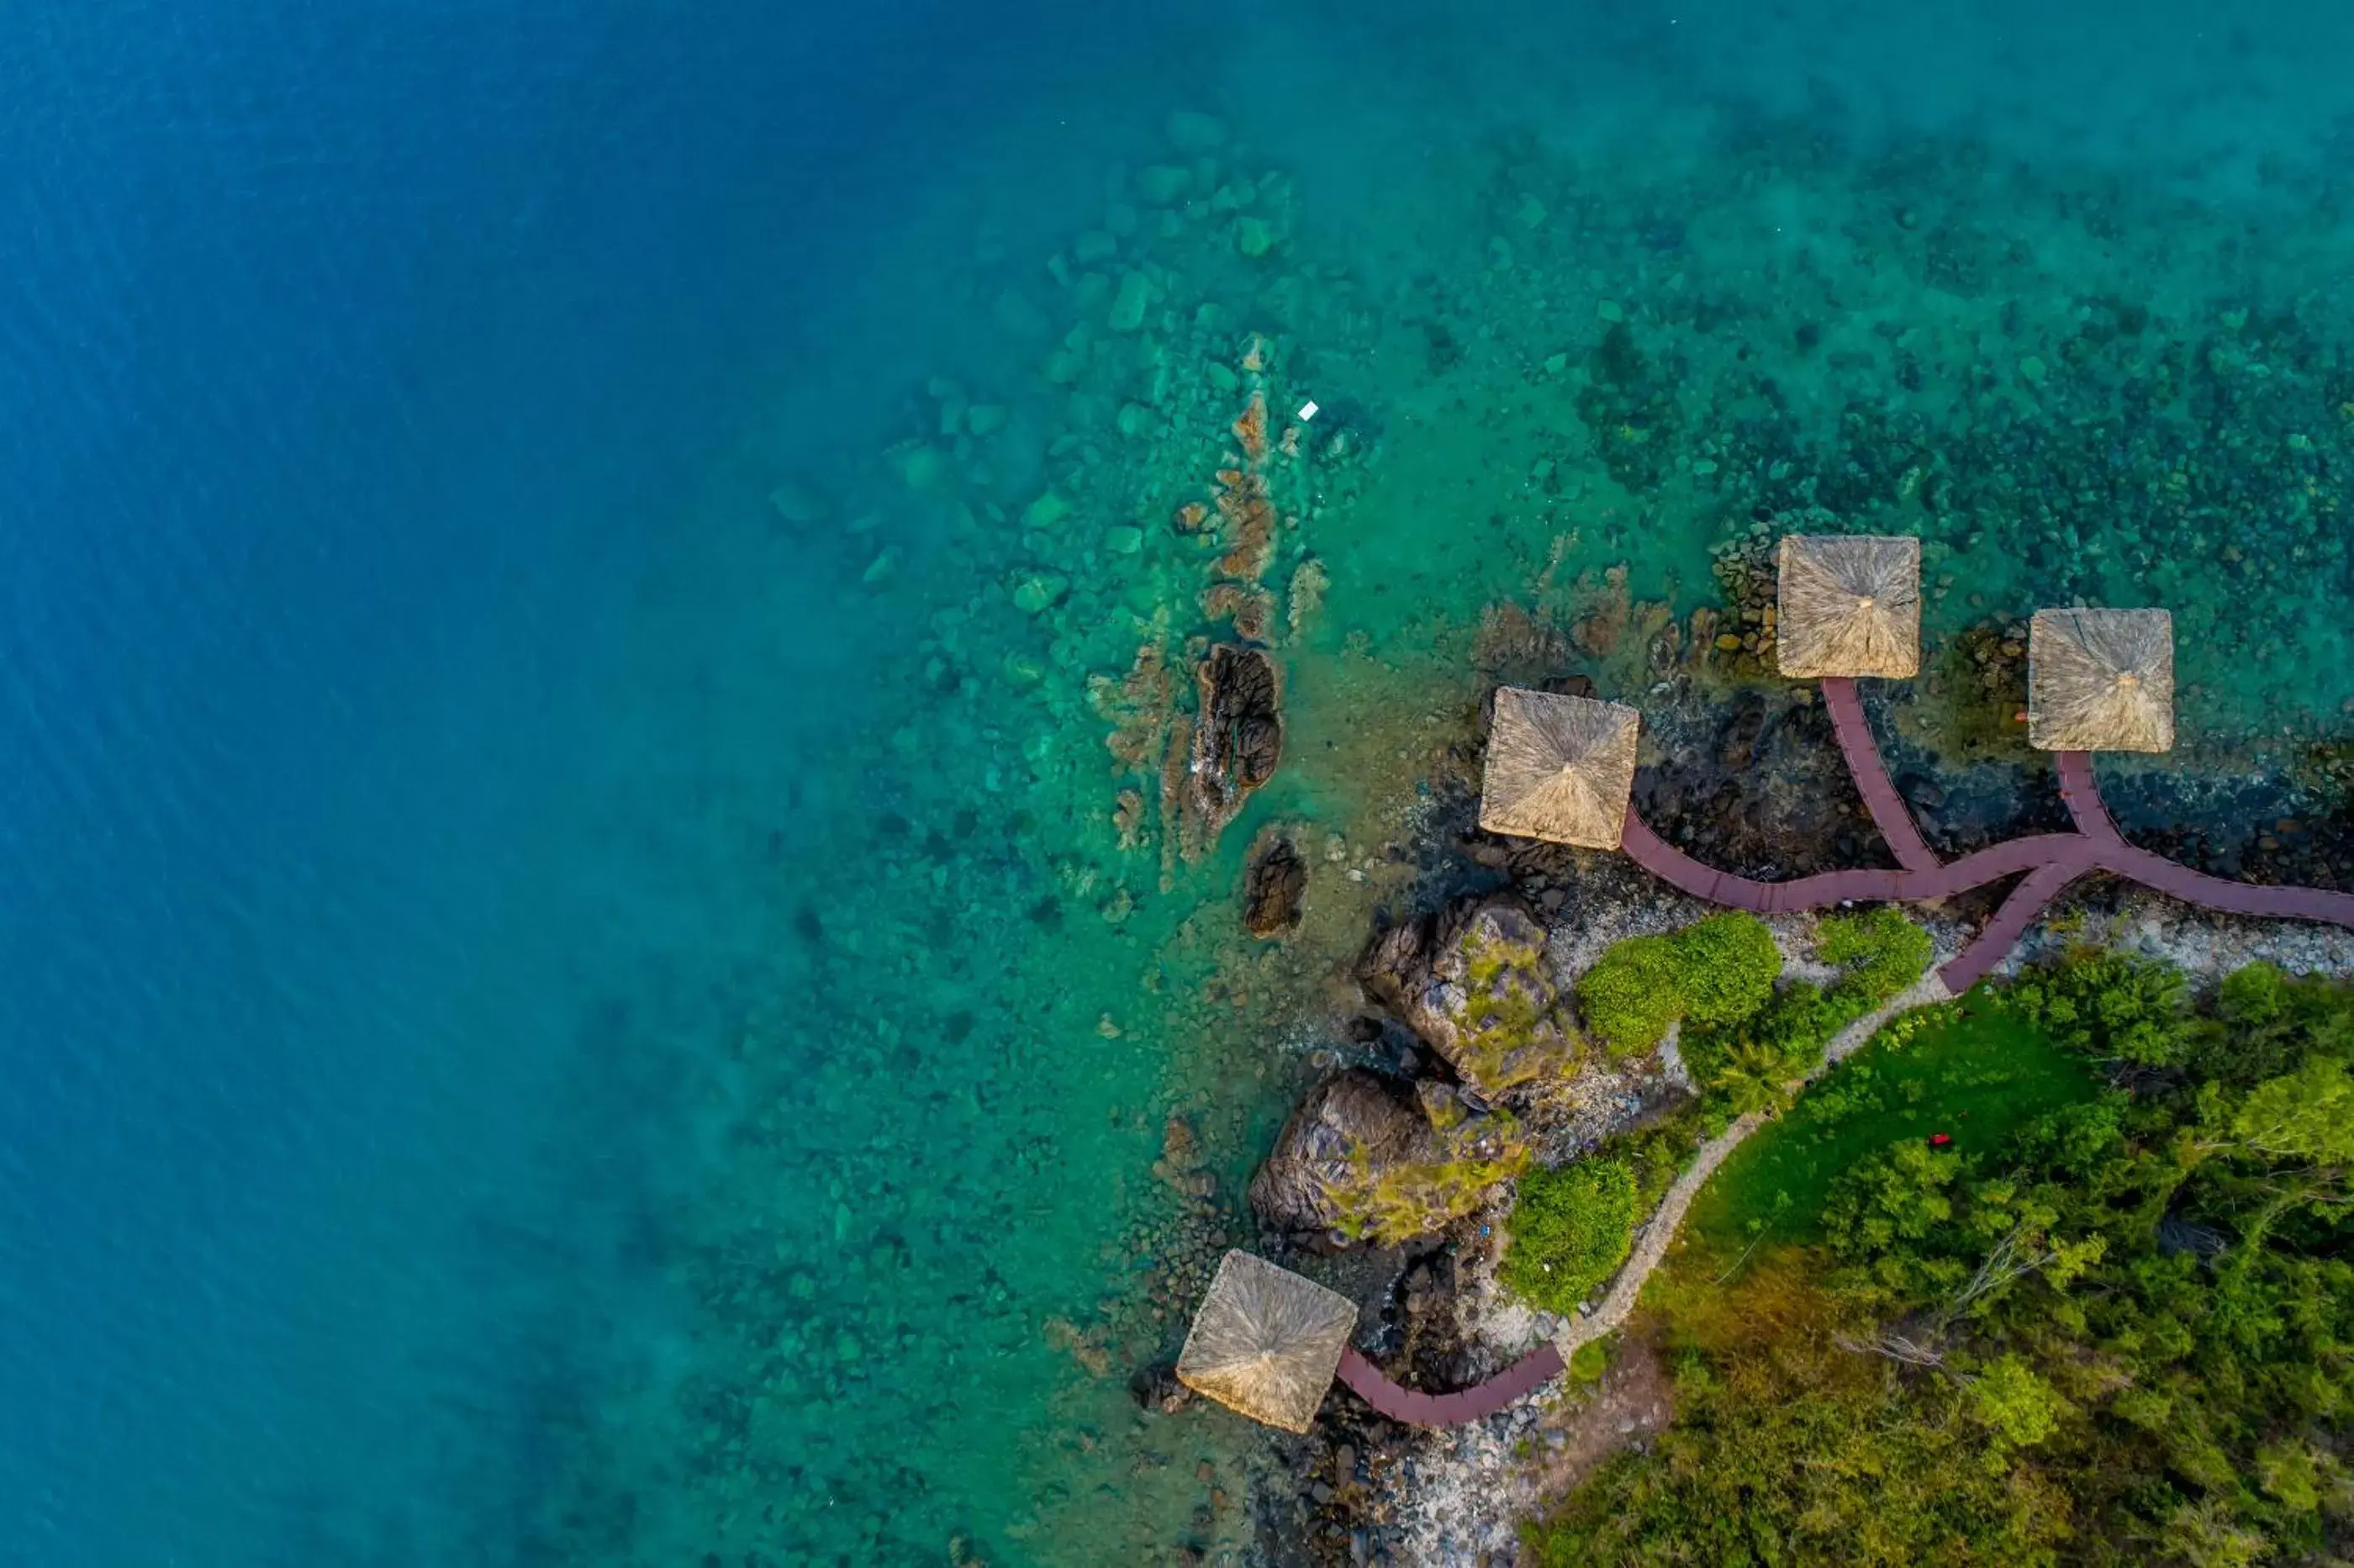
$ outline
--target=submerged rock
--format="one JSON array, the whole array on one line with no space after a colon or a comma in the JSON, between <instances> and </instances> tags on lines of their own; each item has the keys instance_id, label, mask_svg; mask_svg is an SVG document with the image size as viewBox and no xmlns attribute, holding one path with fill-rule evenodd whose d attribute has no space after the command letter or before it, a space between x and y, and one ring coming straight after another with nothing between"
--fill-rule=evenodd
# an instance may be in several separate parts
<instances>
[{"instance_id":1,"label":"submerged rock","mask_svg":"<svg viewBox=\"0 0 2354 1568\"><path fill-rule=\"evenodd\" d=\"M1154 296L1150 281L1142 271L1131 270L1123 275L1109 309L1108 324L1115 331L1128 333L1140 330Z\"/></svg>"},{"instance_id":2,"label":"submerged rock","mask_svg":"<svg viewBox=\"0 0 2354 1568\"><path fill-rule=\"evenodd\" d=\"M1308 864L1289 838L1272 827L1262 833L1251 853L1245 877L1245 926L1253 935L1264 938L1279 936L1298 927L1301 916L1301 903L1308 879Z\"/></svg>"},{"instance_id":3,"label":"submerged rock","mask_svg":"<svg viewBox=\"0 0 2354 1568\"><path fill-rule=\"evenodd\" d=\"M1575 1058L1575 1040L1561 1021L1561 998L1544 962L1545 928L1521 901L1500 894L1459 905L1437 918L1410 922L1379 934L1360 963L1358 976L1371 996L1406 1024L1452 1065L1467 1085L1489 1097L1540 1077L1566 1072Z\"/></svg>"},{"instance_id":4,"label":"submerged rock","mask_svg":"<svg viewBox=\"0 0 2354 1568\"><path fill-rule=\"evenodd\" d=\"M1025 576L1013 589L1013 601L1017 609L1029 615L1038 615L1058 603L1069 589L1069 579L1062 574L1051 571L1041 571Z\"/></svg>"},{"instance_id":5,"label":"submerged rock","mask_svg":"<svg viewBox=\"0 0 2354 1568\"><path fill-rule=\"evenodd\" d=\"M920 442L907 442L894 450L893 456L903 482L911 490L927 491L938 486L949 471L949 459L938 449Z\"/></svg>"},{"instance_id":6,"label":"submerged rock","mask_svg":"<svg viewBox=\"0 0 2354 1568\"><path fill-rule=\"evenodd\" d=\"M1151 1414L1175 1414L1190 1407L1195 1397L1193 1391L1176 1378L1173 1363L1161 1363L1140 1369L1130 1380L1129 1388L1131 1396L1141 1409Z\"/></svg>"},{"instance_id":7,"label":"submerged rock","mask_svg":"<svg viewBox=\"0 0 2354 1568\"><path fill-rule=\"evenodd\" d=\"M1156 207L1172 206L1183 200L1191 189L1192 173L1189 167L1174 164L1146 165L1136 176L1139 194L1150 204Z\"/></svg>"},{"instance_id":8,"label":"submerged rock","mask_svg":"<svg viewBox=\"0 0 2354 1568\"><path fill-rule=\"evenodd\" d=\"M769 505L782 521L797 526L809 526L825 523L832 514L832 507L824 495L806 480L796 476L784 479L769 493Z\"/></svg>"},{"instance_id":9,"label":"submerged rock","mask_svg":"<svg viewBox=\"0 0 2354 1568\"><path fill-rule=\"evenodd\" d=\"M1043 337L1052 331L1052 322L1043 310L1020 291L1008 288L998 295L992 306L992 315L997 324L1011 335L1019 338Z\"/></svg>"},{"instance_id":10,"label":"submerged rock","mask_svg":"<svg viewBox=\"0 0 2354 1568\"><path fill-rule=\"evenodd\" d=\"M1026 505L1021 516L1021 525L1027 530L1045 531L1053 529L1072 513L1073 506L1069 498L1057 490L1050 489L1041 493Z\"/></svg>"}]
</instances>

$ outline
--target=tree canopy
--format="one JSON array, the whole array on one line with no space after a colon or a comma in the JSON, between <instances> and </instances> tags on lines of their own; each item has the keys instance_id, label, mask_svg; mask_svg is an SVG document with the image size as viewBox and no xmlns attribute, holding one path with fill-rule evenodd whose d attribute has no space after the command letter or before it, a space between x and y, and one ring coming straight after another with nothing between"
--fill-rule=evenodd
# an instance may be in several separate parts
<instances>
[{"instance_id":1,"label":"tree canopy","mask_svg":"<svg viewBox=\"0 0 2354 1568\"><path fill-rule=\"evenodd\" d=\"M1530 1533L1540 1562L1569 1563L2175 1563L2200 1567L2338 1562L2354 1555L2354 1483L2344 1457L2354 1400L2354 991L2262 968L2243 969L2196 1003L2178 972L2109 954L2083 951L2031 972L1995 1003L2035 1020L2112 1074L2100 1098L2055 1109L1991 1147L1940 1148L1913 1136L1861 1158L1829 1184L1814 1243L1683 1259L1660 1283L1648 1326L1674 1374L1676 1418L1648 1452L1618 1454Z\"/></svg>"}]
</instances>

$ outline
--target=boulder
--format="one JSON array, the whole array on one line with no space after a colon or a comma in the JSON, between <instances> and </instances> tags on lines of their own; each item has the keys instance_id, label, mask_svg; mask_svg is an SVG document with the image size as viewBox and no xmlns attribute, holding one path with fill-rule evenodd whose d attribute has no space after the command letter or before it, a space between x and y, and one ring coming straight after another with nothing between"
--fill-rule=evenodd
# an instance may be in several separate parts
<instances>
[{"instance_id":1,"label":"boulder","mask_svg":"<svg viewBox=\"0 0 2354 1568\"><path fill-rule=\"evenodd\" d=\"M1140 1369L1129 1380L1129 1392L1138 1405L1148 1414L1175 1414L1190 1407L1195 1397L1192 1390L1177 1379L1173 1364L1159 1363Z\"/></svg>"},{"instance_id":2,"label":"boulder","mask_svg":"<svg viewBox=\"0 0 2354 1568\"><path fill-rule=\"evenodd\" d=\"M1266 1162L1253 1177L1247 1192L1254 1210L1270 1226L1290 1232L1327 1232L1341 1222L1343 1208L1334 1194L1363 1178L1427 1156L1430 1127L1417 1110L1371 1074L1353 1070L1329 1076L1311 1089L1288 1118Z\"/></svg>"},{"instance_id":3,"label":"boulder","mask_svg":"<svg viewBox=\"0 0 2354 1568\"><path fill-rule=\"evenodd\" d=\"M1254 1176L1248 1193L1255 1210L1269 1226L1294 1234L1318 1232L1341 1244L1365 1242L1390 1247L1435 1232L1479 1206L1494 1184L1518 1174L1527 1160L1527 1148L1517 1123L1508 1114L1474 1115L1447 1086L1418 1086L1418 1102L1410 1102L1371 1074L1352 1069L1327 1078L1311 1090L1287 1123L1268 1160Z\"/></svg>"},{"instance_id":4,"label":"boulder","mask_svg":"<svg viewBox=\"0 0 2354 1568\"><path fill-rule=\"evenodd\" d=\"M1357 977L1370 997L1381 1007L1402 1020L1405 1019L1410 998L1418 993L1426 980L1429 966L1430 920L1416 918L1378 931L1357 965Z\"/></svg>"},{"instance_id":5,"label":"boulder","mask_svg":"<svg viewBox=\"0 0 2354 1568\"><path fill-rule=\"evenodd\" d=\"M1250 793L1269 780L1280 759L1283 734L1278 668L1264 649L1224 642L1214 646L1196 667L1198 711L1183 805L1190 820L1188 839L1199 857L1239 811Z\"/></svg>"},{"instance_id":6,"label":"boulder","mask_svg":"<svg viewBox=\"0 0 2354 1568\"><path fill-rule=\"evenodd\" d=\"M1478 1094L1490 1097L1536 1079L1565 1073L1575 1062L1575 1040L1563 1022L1562 999L1545 960L1546 930L1526 906L1511 895L1493 895L1460 903L1435 918L1410 922L1377 935L1359 965L1359 977L1370 995L1414 1031Z\"/></svg>"}]
</instances>

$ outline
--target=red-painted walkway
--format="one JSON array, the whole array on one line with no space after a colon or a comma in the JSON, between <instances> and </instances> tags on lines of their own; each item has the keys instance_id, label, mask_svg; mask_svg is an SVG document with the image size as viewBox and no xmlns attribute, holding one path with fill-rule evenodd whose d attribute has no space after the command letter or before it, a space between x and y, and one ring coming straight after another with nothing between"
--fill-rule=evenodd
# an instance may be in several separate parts
<instances>
[{"instance_id":1,"label":"red-painted walkway","mask_svg":"<svg viewBox=\"0 0 2354 1568\"><path fill-rule=\"evenodd\" d=\"M1914 820L1890 780L1864 715L1856 682L1850 678L1824 678L1821 688L1844 758L1878 829L1904 869L1922 872L1935 871L1940 862L1918 832Z\"/></svg>"},{"instance_id":2,"label":"red-painted walkway","mask_svg":"<svg viewBox=\"0 0 2354 1568\"><path fill-rule=\"evenodd\" d=\"M1549 1342L1489 1380L1471 1388L1435 1396L1401 1387L1352 1347L1344 1349L1338 1369L1339 1378L1376 1410L1394 1419L1419 1426L1432 1427L1457 1425L1500 1412L1559 1375L1565 1366L1558 1351Z\"/></svg>"},{"instance_id":3,"label":"red-painted walkway","mask_svg":"<svg viewBox=\"0 0 2354 1568\"><path fill-rule=\"evenodd\" d=\"M2250 885L2198 873L2126 842L2100 799L2088 754L2056 754L2062 793L2077 831L2022 837L1944 864L1931 853L1886 774L1851 680L1830 679L1822 683L1837 734L1864 801L1903 869L1844 871L1769 884L1723 873L1697 862L1661 840L1629 808L1621 845L1629 856L1670 885L1704 900L1762 913L1795 912L1855 900L1914 901L1939 898L2026 873L1990 921L1965 950L1938 972L1956 995L1979 980L2011 949L2052 899L2078 876L2105 871L2210 909L2238 915L2301 918L2354 927L2354 895L2305 888Z\"/></svg>"}]
</instances>

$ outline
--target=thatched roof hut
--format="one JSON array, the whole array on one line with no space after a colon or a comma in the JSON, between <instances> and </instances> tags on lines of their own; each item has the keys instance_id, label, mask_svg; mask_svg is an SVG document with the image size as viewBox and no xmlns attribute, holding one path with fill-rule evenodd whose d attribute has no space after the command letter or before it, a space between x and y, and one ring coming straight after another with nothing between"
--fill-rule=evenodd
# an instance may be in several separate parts
<instances>
[{"instance_id":1,"label":"thatched roof hut","mask_svg":"<svg viewBox=\"0 0 2354 1568\"><path fill-rule=\"evenodd\" d=\"M2170 613L2161 609L2060 609L2038 610L2031 619L2029 646L2029 736L2031 746L2046 750L2165 752L2173 745L2173 648Z\"/></svg>"},{"instance_id":2,"label":"thatched roof hut","mask_svg":"<svg viewBox=\"0 0 2354 1568\"><path fill-rule=\"evenodd\" d=\"M1920 540L1910 536L1792 535L1780 539L1775 641L1778 668L1785 676L1808 678L1827 676L1909 678L1918 673Z\"/></svg>"},{"instance_id":3,"label":"thatched roof hut","mask_svg":"<svg viewBox=\"0 0 2354 1568\"><path fill-rule=\"evenodd\" d=\"M1175 1372L1183 1384L1257 1421L1300 1434L1310 1430L1354 1328L1358 1308L1347 1298L1238 1248L1226 1253L1190 1330Z\"/></svg>"},{"instance_id":4,"label":"thatched roof hut","mask_svg":"<svg viewBox=\"0 0 2354 1568\"><path fill-rule=\"evenodd\" d=\"M1623 705L1505 686L1497 692L1484 776L1479 825L1489 832L1604 850L1618 848L1636 766L1639 721L1638 710Z\"/></svg>"}]
</instances>

